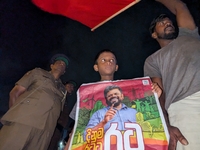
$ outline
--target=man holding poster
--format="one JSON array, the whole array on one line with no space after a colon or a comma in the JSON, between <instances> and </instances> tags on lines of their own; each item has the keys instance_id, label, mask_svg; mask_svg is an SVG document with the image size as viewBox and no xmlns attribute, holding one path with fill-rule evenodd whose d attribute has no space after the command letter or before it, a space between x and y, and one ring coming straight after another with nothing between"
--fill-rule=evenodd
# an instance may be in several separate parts
<instances>
[{"instance_id":1,"label":"man holding poster","mask_svg":"<svg viewBox=\"0 0 200 150\"><path fill-rule=\"evenodd\" d=\"M198 29L196 25L192 15L184 2L180 0L155 0L167 7L176 18L176 22L177 26L175 27L172 21L168 15L164 14L159 15L158 17L154 18L150 25L150 31L152 38L156 40L159 44L161 48L146 59L144 66L144 75L151 77L153 82L157 82L164 92L160 99L160 104L164 113L170 136L169 150L195 150L199 149L200 145L199 139L200 139L200 92L200 41Z\"/></svg>"}]
</instances>

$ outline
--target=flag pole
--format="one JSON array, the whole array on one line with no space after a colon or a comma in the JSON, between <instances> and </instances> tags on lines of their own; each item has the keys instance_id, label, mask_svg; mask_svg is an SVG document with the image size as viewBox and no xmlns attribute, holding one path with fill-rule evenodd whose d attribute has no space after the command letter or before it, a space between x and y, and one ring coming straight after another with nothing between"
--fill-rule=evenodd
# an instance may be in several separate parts
<instances>
[{"instance_id":1,"label":"flag pole","mask_svg":"<svg viewBox=\"0 0 200 150\"><path fill-rule=\"evenodd\" d=\"M91 31L93 31L108 21L113 18L127 9L140 1L141 0L137 0L133 2L128 5L114 14L100 23L91 29Z\"/></svg>"}]
</instances>

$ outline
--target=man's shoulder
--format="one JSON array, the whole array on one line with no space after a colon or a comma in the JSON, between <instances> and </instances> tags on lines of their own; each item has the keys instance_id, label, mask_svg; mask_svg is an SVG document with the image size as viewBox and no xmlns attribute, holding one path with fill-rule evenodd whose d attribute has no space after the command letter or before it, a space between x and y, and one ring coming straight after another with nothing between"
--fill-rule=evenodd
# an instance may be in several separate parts
<instances>
[{"instance_id":1,"label":"man's shoulder","mask_svg":"<svg viewBox=\"0 0 200 150\"><path fill-rule=\"evenodd\" d=\"M161 52L162 53L161 49L162 51L162 48L161 48L157 50L146 58L145 62L153 62L154 59L155 61L155 57L159 56Z\"/></svg>"},{"instance_id":2,"label":"man's shoulder","mask_svg":"<svg viewBox=\"0 0 200 150\"><path fill-rule=\"evenodd\" d=\"M137 112L137 110L133 108L129 107L124 104L123 103L123 108L129 111L136 112Z\"/></svg>"},{"instance_id":3,"label":"man's shoulder","mask_svg":"<svg viewBox=\"0 0 200 150\"><path fill-rule=\"evenodd\" d=\"M25 73L25 75L35 74L39 74L37 73L41 71L41 68L35 68L31 70L30 70Z\"/></svg>"},{"instance_id":4,"label":"man's shoulder","mask_svg":"<svg viewBox=\"0 0 200 150\"><path fill-rule=\"evenodd\" d=\"M122 108L128 109L128 110L136 112L136 109L129 107L124 104L123 104Z\"/></svg>"},{"instance_id":5,"label":"man's shoulder","mask_svg":"<svg viewBox=\"0 0 200 150\"><path fill-rule=\"evenodd\" d=\"M36 71L47 72L47 71L41 68L37 67L32 70Z\"/></svg>"},{"instance_id":6,"label":"man's shoulder","mask_svg":"<svg viewBox=\"0 0 200 150\"><path fill-rule=\"evenodd\" d=\"M103 113L109 110L109 109L108 105L107 107L102 108L96 111L95 113Z\"/></svg>"},{"instance_id":7,"label":"man's shoulder","mask_svg":"<svg viewBox=\"0 0 200 150\"><path fill-rule=\"evenodd\" d=\"M127 109L131 110L129 111L137 112L137 110L133 108L128 107Z\"/></svg>"},{"instance_id":8,"label":"man's shoulder","mask_svg":"<svg viewBox=\"0 0 200 150\"><path fill-rule=\"evenodd\" d=\"M39 74L49 74L49 72L41 68L37 68L39 67L32 69L31 72Z\"/></svg>"}]
</instances>

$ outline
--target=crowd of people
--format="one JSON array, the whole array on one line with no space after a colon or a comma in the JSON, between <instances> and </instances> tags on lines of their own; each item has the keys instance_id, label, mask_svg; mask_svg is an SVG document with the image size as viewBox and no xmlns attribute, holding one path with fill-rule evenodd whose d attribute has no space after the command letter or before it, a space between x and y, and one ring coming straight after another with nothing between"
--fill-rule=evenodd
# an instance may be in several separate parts
<instances>
[{"instance_id":1,"label":"crowd of people","mask_svg":"<svg viewBox=\"0 0 200 150\"><path fill-rule=\"evenodd\" d=\"M153 92L157 92L170 137L168 148L170 150L197 150L200 146L199 138L200 126L200 96L200 37L193 18L186 5L180 0L155 0L168 8L176 17L178 32L167 14L163 14L159 15L153 19L149 27L150 34L159 44L161 48L146 59L144 65L144 76L149 76L154 84L152 86ZM75 104L72 110L69 106L70 95L75 93L76 82L71 80L63 83L60 78L67 71L66 69L70 62L69 58L63 54L56 54L51 58L50 71L45 70L40 68L36 68L27 72L21 79L17 81L15 85L9 94L9 110L2 116L1 121L3 125L0 131L0 150L13 150L17 149L40 150L52 150L56 149L60 139L64 139L66 144L65 150L68 150L71 138L70 136L76 116L76 108L77 104ZM108 102L108 106L99 111L92 116L93 120L88 123L88 127L93 128L100 126L104 128L109 125L110 120L117 119L116 110L120 110L127 106L122 103L123 97L120 87L115 86L113 87L108 87L107 92L108 93L114 90L119 94L117 99L112 95L116 102L115 104L109 103L112 99L105 97ZM100 81L110 81L114 80L114 73L119 69L115 53L111 50L107 49L103 49L96 55L94 65L94 70L100 74ZM94 124L93 122L97 115L101 116L102 120ZM129 107L128 111L135 116L136 110ZM135 117L127 116L129 120L135 121Z\"/></svg>"}]
</instances>

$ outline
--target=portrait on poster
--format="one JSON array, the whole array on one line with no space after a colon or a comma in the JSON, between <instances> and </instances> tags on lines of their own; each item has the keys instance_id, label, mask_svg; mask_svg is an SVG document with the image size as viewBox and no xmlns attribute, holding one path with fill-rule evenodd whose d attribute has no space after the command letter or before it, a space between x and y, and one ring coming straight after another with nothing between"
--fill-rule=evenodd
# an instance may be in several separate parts
<instances>
[{"instance_id":1,"label":"portrait on poster","mask_svg":"<svg viewBox=\"0 0 200 150\"><path fill-rule=\"evenodd\" d=\"M130 79L126 80L108 81L98 82L81 85L77 92L78 98L77 104L76 121L75 127L72 135L72 139L70 145L70 149L77 150L127 150L131 149L136 150L160 149L167 150L168 144L168 132L161 109L159 105L158 99L156 94L152 92L151 85L151 80L147 76L142 78Z\"/></svg>"}]
</instances>

